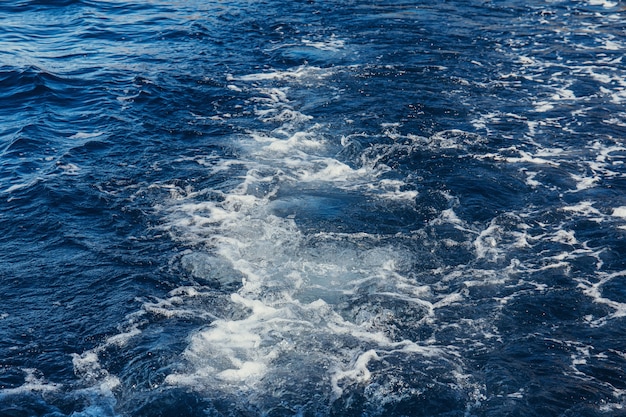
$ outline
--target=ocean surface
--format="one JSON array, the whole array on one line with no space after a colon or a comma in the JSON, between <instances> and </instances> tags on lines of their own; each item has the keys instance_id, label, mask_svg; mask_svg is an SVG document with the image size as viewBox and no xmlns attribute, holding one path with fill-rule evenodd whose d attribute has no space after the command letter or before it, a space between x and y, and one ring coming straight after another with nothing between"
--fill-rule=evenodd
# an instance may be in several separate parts
<instances>
[{"instance_id":1,"label":"ocean surface","mask_svg":"<svg viewBox=\"0 0 626 417\"><path fill-rule=\"evenodd\" d=\"M477 417L484 416L626 416L626 4L616 0L283 1L271 0L16 0L0 4L0 417L372 416Z\"/></svg>"}]
</instances>

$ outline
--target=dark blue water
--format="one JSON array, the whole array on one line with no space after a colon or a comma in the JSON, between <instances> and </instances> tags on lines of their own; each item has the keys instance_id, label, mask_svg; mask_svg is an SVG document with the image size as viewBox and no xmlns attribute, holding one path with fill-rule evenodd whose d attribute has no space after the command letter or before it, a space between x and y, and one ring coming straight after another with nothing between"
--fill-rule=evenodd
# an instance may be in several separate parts
<instances>
[{"instance_id":1,"label":"dark blue water","mask_svg":"<svg viewBox=\"0 0 626 417\"><path fill-rule=\"evenodd\" d=\"M145 416L626 416L626 173L626 8L618 1L334 1L23 1L0 4L0 416Z\"/></svg>"}]
</instances>

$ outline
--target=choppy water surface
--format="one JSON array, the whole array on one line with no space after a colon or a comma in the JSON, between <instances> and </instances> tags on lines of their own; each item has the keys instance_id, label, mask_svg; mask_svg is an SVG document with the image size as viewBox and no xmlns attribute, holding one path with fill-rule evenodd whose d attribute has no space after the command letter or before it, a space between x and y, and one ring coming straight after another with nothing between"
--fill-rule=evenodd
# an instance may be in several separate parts
<instances>
[{"instance_id":1,"label":"choppy water surface","mask_svg":"<svg viewBox=\"0 0 626 417\"><path fill-rule=\"evenodd\" d=\"M280 1L21 1L0 5L0 414L4 416L626 416L626 85L624 5L616 1L454 1L450 2Z\"/></svg>"}]
</instances>

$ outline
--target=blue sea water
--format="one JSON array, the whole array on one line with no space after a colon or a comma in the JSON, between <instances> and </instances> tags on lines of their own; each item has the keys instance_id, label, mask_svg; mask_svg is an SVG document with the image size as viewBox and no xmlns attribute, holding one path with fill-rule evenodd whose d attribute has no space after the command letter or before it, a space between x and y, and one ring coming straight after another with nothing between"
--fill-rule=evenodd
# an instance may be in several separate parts
<instances>
[{"instance_id":1,"label":"blue sea water","mask_svg":"<svg viewBox=\"0 0 626 417\"><path fill-rule=\"evenodd\" d=\"M22 0L0 4L0 415L13 417L270 416L626 416L626 62L626 6L617 0L304 1Z\"/></svg>"}]
</instances>

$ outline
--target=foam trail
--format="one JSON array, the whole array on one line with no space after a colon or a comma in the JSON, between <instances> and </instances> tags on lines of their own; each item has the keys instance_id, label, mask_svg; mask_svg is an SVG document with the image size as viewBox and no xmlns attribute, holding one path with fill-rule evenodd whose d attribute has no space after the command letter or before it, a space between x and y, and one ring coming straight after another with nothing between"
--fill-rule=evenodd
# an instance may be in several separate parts
<instances>
[{"instance_id":1,"label":"foam trail","mask_svg":"<svg viewBox=\"0 0 626 417\"><path fill-rule=\"evenodd\" d=\"M199 390L221 390L225 392L256 392L279 389L295 382L283 382L281 375L290 373L301 391L310 383L326 398L320 404L329 404L344 395L345 390L371 383L371 368L388 357L405 356L437 357L444 366L459 370L463 366L443 348L414 340L395 340L384 327L378 328L379 313L365 314L365 310L346 315L344 309L361 309L346 300L375 297L391 306L399 303L414 314L416 322L429 320L437 309L459 300L455 297L431 303L429 289L405 276L407 263L412 257L410 251L396 244L381 242L379 237L365 233L309 233L301 230L297 221L316 207L323 211L329 195L335 193L412 204L417 192L403 189L403 181L380 178L381 169L370 163L355 169L329 155L328 140L312 118L295 110L288 98L287 88L258 86L264 82L300 83L327 77L332 70L300 67L293 71L266 73L230 78L239 91L255 91L256 114L261 122L281 125L270 131L251 131L239 138L237 145L242 152L237 163L245 167L241 182L214 200L197 199L203 193L191 193L169 206L162 207L167 213L169 232L177 239L203 247L205 251L227 263L241 278L241 287L230 296L230 301L245 313L238 317L217 319L193 335L183 354L187 366L164 379L167 384L189 386ZM233 163L217 160L212 169L223 174L232 171ZM395 313L390 307L382 312L390 319Z\"/></svg>"}]
</instances>

